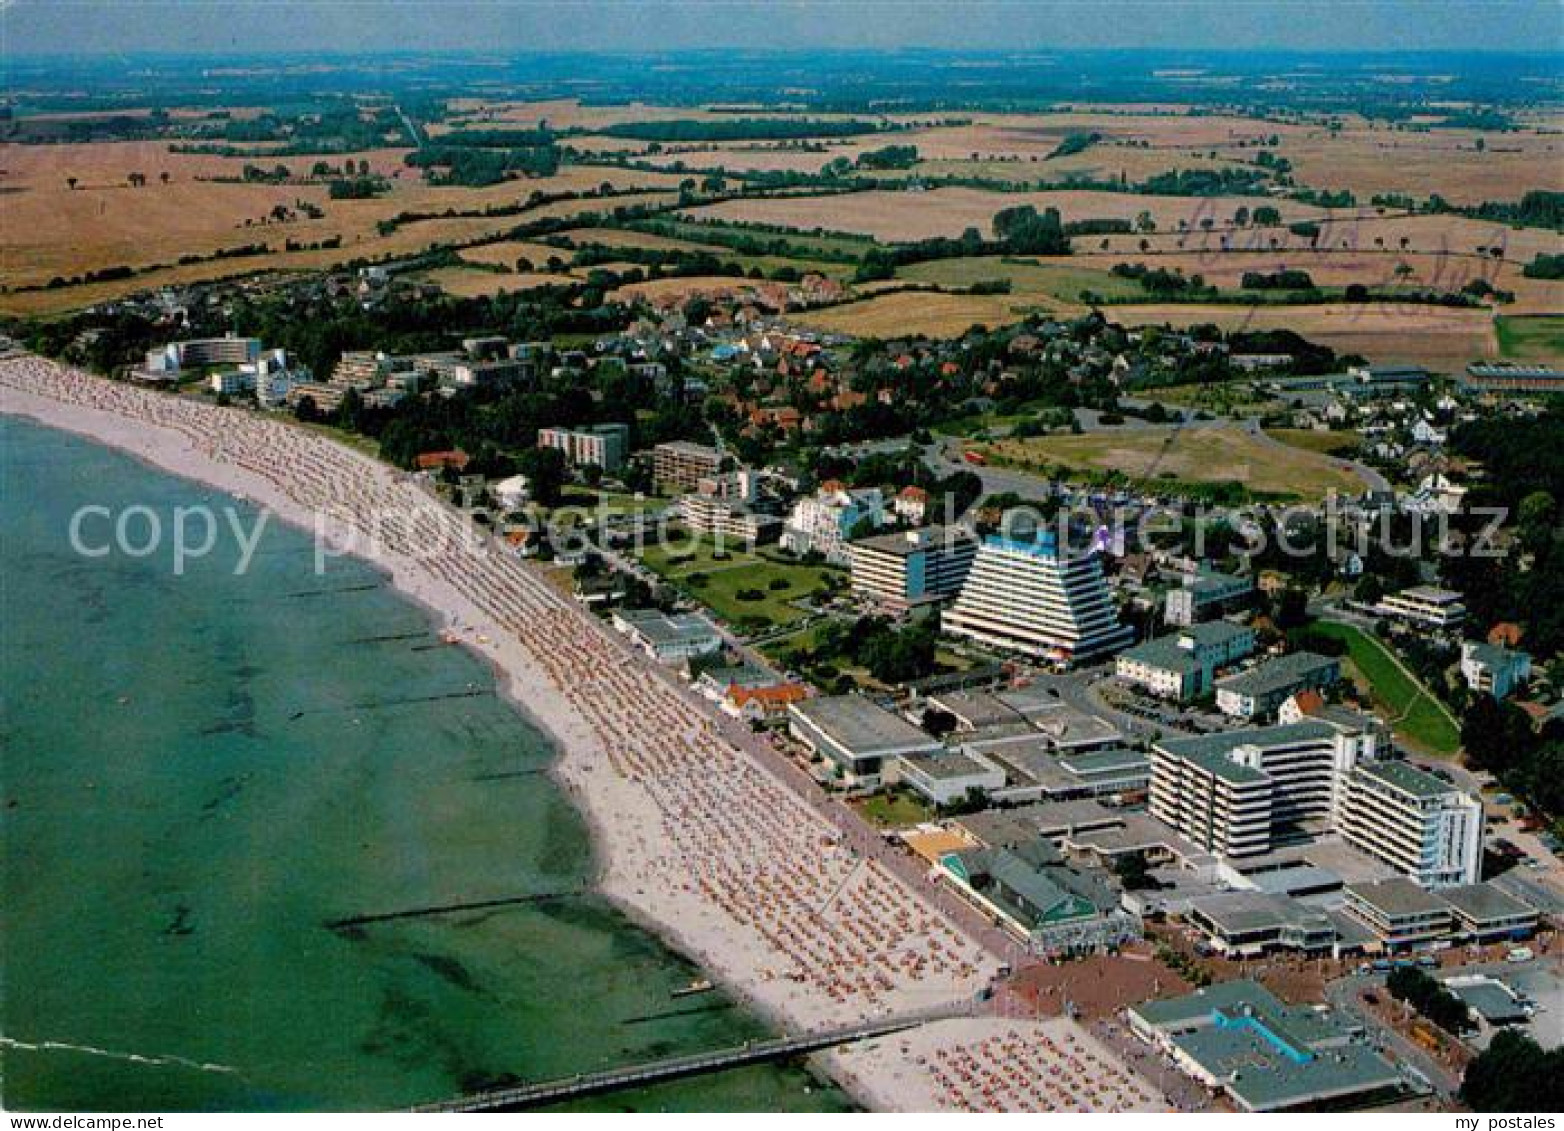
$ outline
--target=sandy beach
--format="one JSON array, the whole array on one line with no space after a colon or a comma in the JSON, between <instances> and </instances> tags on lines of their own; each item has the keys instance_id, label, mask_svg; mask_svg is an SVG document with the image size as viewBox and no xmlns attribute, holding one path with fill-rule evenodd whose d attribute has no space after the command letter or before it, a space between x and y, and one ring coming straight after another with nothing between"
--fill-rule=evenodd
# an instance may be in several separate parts
<instances>
[{"instance_id":1,"label":"sandy beach","mask_svg":"<svg viewBox=\"0 0 1564 1131\"><path fill-rule=\"evenodd\" d=\"M709 710L499 544L482 538L415 479L311 431L257 415L115 383L37 358L0 359L0 409L125 450L164 470L240 496L381 566L399 590L429 608L451 634L493 664L505 693L555 739L561 754L555 771L593 824L602 892L664 936L790 1033L893 1015L962 1006L991 980L1000 960L820 810L818 799L809 798L729 734ZM874 1068L859 1068L855 1090L877 1107L897 1091Z\"/></svg>"}]
</instances>

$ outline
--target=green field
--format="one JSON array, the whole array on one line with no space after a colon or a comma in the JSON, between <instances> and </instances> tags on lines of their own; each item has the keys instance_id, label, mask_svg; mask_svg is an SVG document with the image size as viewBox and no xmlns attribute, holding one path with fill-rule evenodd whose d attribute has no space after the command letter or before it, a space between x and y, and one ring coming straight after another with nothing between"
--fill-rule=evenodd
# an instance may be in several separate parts
<instances>
[{"instance_id":1,"label":"green field","mask_svg":"<svg viewBox=\"0 0 1564 1131\"><path fill-rule=\"evenodd\" d=\"M1319 431L1311 429L1267 428L1265 434L1283 443L1305 450L1327 455L1344 455L1354 452L1362 446L1362 439L1357 433L1345 431Z\"/></svg>"},{"instance_id":2,"label":"green field","mask_svg":"<svg viewBox=\"0 0 1564 1131\"><path fill-rule=\"evenodd\" d=\"M731 624L744 631L760 631L800 620L808 614L791 604L842 577L841 570L795 563L774 551L747 552L737 547L717 551L710 542L683 537L647 547L640 556L643 564ZM760 594L750 598L740 597L740 592ZM783 582L786 587L772 588Z\"/></svg>"},{"instance_id":3,"label":"green field","mask_svg":"<svg viewBox=\"0 0 1564 1131\"><path fill-rule=\"evenodd\" d=\"M1313 627L1321 634L1341 641L1347 646L1347 658L1370 687L1374 701L1385 713L1398 736L1422 752L1443 757L1455 756L1460 747L1459 729L1434 697L1408 675L1379 641L1354 626L1332 622L1318 622Z\"/></svg>"},{"instance_id":4,"label":"green field","mask_svg":"<svg viewBox=\"0 0 1564 1131\"><path fill-rule=\"evenodd\" d=\"M1564 316L1557 315L1499 317L1494 321L1501 355L1506 359L1558 363L1564 360Z\"/></svg>"},{"instance_id":5,"label":"green field","mask_svg":"<svg viewBox=\"0 0 1564 1131\"><path fill-rule=\"evenodd\" d=\"M873 238L845 233L814 234L797 231L780 232L728 223L703 223L684 219L660 217L654 224L645 225L647 230L698 243L725 245L737 240L784 241L790 257L807 258L813 256L839 257L848 256L858 258L877 245ZM626 226L632 230L641 230L641 225L632 223Z\"/></svg>"},{"instance_id":6,"label":"green field","mask_svg":"<svg viewBox=\"0 0 1564 1131\"><path fill-rule=\"evenodd\" d=\"M999 256L932 260L910 265L897 270L897 278L954 289L966 289L977 283L1004 280L1010 283L1012 297L1051 300L1078 304L1082 291L1090 291L1107 299L1145 300L1146 293L1137 281L1119 277L1106 270L1081 267L1068 264Z\"/></svg>"}]
</instances>

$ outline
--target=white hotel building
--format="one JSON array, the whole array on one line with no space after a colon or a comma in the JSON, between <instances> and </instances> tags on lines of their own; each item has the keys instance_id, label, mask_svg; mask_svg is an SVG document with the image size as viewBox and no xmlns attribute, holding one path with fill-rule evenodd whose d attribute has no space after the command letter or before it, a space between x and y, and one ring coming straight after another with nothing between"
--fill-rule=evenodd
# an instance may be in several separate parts
<instances>
[{"instance_id":1,"label":"white hotel building","mask_svg":"<svg viewBox=\"0 0 1564 1131\"><path fill-rule=\"evenodd\" d=\"M1383 861L1425 888L1440 888L1478 883L1481 877L1483 818L1481 802L1442 780L1400 761L1356 766L1346 781L1340 828L1345 838L1359 849Z\"/></svg>"},{"instance_id":2,"label":"white hotel building","mask_svg":"<svg viewBox=\"0 0 1564 1131\"><path fill-rule=\"evenodd\" d=\"M1116 651L1132 642L1132 628L1121 624L1097 556L1062 557L1053 534L1041 533L1032 542L990 536L982 542L960 595L941 623L946 632L992 646L1064 664Z\"/></svg>"}]
</instances>

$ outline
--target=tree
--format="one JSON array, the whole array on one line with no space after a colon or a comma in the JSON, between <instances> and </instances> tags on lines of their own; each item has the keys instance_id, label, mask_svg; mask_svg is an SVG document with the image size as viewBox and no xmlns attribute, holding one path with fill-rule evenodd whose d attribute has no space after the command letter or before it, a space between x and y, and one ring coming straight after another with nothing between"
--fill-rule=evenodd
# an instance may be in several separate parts
<instances>
[{"instance_id":1,"label":"tree","mask_svg":"<svg viewBox=\"0 0 1564 1131\"><path fill-rule=\"evenodd\" d=\"M1120 857L1115 861L1114 871L1126 891L1156 890L1160 884L1151 874L1144 853L1134 852Z\"/></svg>"},{"instance_id":2,"label":"tree","mask_svg":"<svg viewBox=\"0 0 1564 1131\"><path fill-rule=\"evenodd\" d=\"M1468 1064L1460 1092L1461 1099L1474 1111L1489 1113L1534 1112L1553 1112L1564 1110L1564 1048L1545 1051L1530 1037L1512 1029L1502 1029L1495 1033L1488 1047Z\"/></svg>"},{"instance_id":3,"label":"tree","mask_svg":"<svg viewBox=\"0 0 1564 1131\"><path fill-rule=\"evenodd\" d=\"M1463 719L1461 737L1468 765L1500 775L1522 764L1536 748L1537 741L1527 714L1514 704L1499 701L1488 695L1479 695L1474 698Z\"/></svg>"}]
</instances>

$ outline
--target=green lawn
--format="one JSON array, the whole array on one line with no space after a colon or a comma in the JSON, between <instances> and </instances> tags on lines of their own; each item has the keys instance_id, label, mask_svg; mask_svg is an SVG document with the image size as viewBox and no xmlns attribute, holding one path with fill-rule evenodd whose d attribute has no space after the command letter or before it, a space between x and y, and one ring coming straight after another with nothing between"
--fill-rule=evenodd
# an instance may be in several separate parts
<instances>
[{"instance_id":1,"label":"green lawn","mask_svg":"<svg viewBox=\"0 0 1564 1131\"><path fill-rule=\"evenodd\" d=\"M807 614L790 603L828 585L841 572L828 567L804 565L787 560L775 551L746 552L736 547L717 552L709 541L683 538L647 547L641 555L642 563L712 610L723 619L743 629L761 630L802 619ZM759 592L760 597L741 598L740 593Z\"/></svg>"},{"instance_id":2,"label":"green lawn","mask_svg":"<svg viewBox=\"0 0 1564 1131\"><path fill-rule=\"evenodd\" d=\"M1459 731L1431 695L1405 673L1381 643L1355 626L1321 621L1312 626L1321 634L1340 640L1347 646L1347 657L1370 686L1374 700L1388 716L1396 733L1410 744L1428 753L1446 757L1454 756L1460 748Z\"/></svg>"},{"instance_id":3,"label":"green lawn","mask_svg":"<svg viewBox=\"0 0 1564 1131\"><path fill-rule=\"evenodd\" d=\"M859 807L863 816L877 827L903 827L924 823L932 818L934 812L928 805L911 793L899 789L894 791L876 794L864 800Z\"/></svg>"},{"instance_id":4,"label":"green lawn","mask_svg":"<svg viewBox=\"0 0 1564 1131\"><path fill-rule=\"evenodd\" d=\"M1547 362L1557 364L1564 360L1564 316L1554 315L1534 316L1502 316L1496 319L1496 331L1501 354L1504 358L1513 360Z\"/></svg>"}]
</instances>

